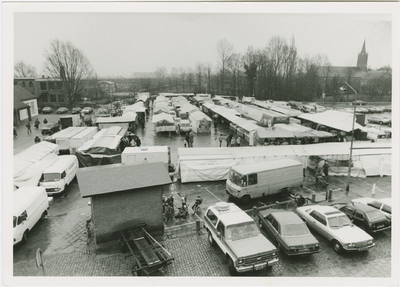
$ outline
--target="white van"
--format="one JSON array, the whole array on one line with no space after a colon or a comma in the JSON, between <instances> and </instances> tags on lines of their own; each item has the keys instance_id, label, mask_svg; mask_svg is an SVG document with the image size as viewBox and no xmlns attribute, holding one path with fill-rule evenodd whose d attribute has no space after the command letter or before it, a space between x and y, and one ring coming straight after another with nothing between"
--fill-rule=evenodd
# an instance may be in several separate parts
<instances>
[{"instance_id":1,"label":"white van","mask_svg":"<svg viewBox=\"0 0 400 287\"><path fill-rule=\"evenodd\" d=\"M237 198L241 198L245 204L249 203L251 198L256 198L279 193L280 191L284 195L288 194L291 187L301 186L303 182L303 164L297 161L290 159L284 159L282 160L270 161L246 165L238 165L231 168L226 184L226 190L227 194Z\"/></svg>"},{"instance_id":2,"label":"white van","mask_svg":"<svg viewBox=\"0 0 400 287\"><path fill-rule=\"evenodd\" d=\"M57 159L51 166L44 170L42 176L40 180L40 186L44 187L48 195L57 194L63 192L68 184L72 181L75 176L78 169L78 161L75 155L61 155Z\"/></svg>"},{"instance_id":3,"label":"white van","mask_svg":"<svg viewBox=\"0 0 400 287\"><path fill-rule=\"evenodd\" d=\"M24 243L27 239L28 233L39 220L45 218L47 211L49 207L49 203L47 195L45 189L42 187L22 187L14 191L13 225L13 241L14 245L22 241Z\"/></svg>"}]
</instances>

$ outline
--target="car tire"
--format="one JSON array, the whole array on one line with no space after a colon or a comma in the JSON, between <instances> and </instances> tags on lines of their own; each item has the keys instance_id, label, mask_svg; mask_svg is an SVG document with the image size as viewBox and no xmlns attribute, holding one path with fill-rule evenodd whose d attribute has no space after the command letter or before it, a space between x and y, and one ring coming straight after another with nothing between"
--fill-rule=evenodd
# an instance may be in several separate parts
<instances>
[{"instance_id":1,"label":"car tire","mask_svg":"<svg viewBox=\"0 0 400 287\"><path fill-rule=\"evenodd\" d=\"M262 230L263 228L263 226L260 218L258 224L259 225L259 229Z\"/></svg>"},{"instance_id":2,"label":"car tire","mask_svg":"<svg viewBox=\"0 0 400 287\"><path fill-rule=\"evenodd\" d=\"M287 188L283 188L281 191L281 196L283 197L287 197L289 194L289 189Z\"/></svg>"},{"instance_id":3,"label":"car tire","mask_svg":"<svg viewBox=\"0 0 400 287\"><path fill-rule=\"evenodd\" d=\"M22 244L26 244L28 239L28 230L26 230L23 235L21 241Z\"/></svg>"},{"instance_id":4,"label":"car tire","mask_svg":"<svg viewBox=\"0 0 400 287\"><path fill-rule=\"evenodd\" d=\"M238 272L237 271L235 268L233 261L229 256L228 267L230 275L234 276L237 275Z\"/></svg>"},{"instance_id":5,"label":"car tire","mask_svg":"<svg viewBox=\"0 0 400 287\"><path fill-rule=\"evenodd\" d=\"M333 248L335 252L339 254L343 253L344 250L341 244L337 240L333 240L332 243Z\"/></svg>"},{"instance_id":6,"label":"car tire","mask_svg":"<svg viewBox=\"0 0 400 287\"><path fill-rule=\"evenodd\" d=\"M208 233L208 240L211 246L215 246L215 242L210 231Z\"/></svg>"},{"instance_id":7,"label":"car tire","mask_svg":"<svg viewBox=\"0 0 400 287\"><path fill-rule=\"evenodd\" d=\"M45 219L47 214L47 210L45 210L42 214L40 218L42 220L44 220Z\"/></svg>"},{"instance_id":8,"label":"car tire","mask_svg":"<svg viewBox=\"0 0 400 287\"><path fill-rule=\"evenodd\" d=\"M246 205L248 205L250 202L250 198L251 200L250 195L244 195L241 199L243 204Z\"/></svg>"}]
</instances>

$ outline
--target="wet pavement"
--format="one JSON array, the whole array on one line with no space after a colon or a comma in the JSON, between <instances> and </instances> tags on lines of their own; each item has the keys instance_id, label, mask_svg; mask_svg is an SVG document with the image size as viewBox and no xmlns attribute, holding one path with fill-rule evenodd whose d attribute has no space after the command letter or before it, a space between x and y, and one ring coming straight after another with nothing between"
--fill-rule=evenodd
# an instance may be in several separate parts
<instances>
[{"instance_id":1,"label":"wet pavement","mask_svg":"<svg viewBox=\"0 0 400 287\"><path fill-rule=\"evenodd\" d=\"M46 276L131 276L132 257L127 258L119 251L117 242L108 250L97 251L92 239L88 242L85 223L91 217L87 199L81 198L76 178L69 186L65 196L57 196L51 201L48 217L36 225L30 233L27 244L15 246L13 264L15 276L42 276L42 271L35 266L35 253L38 247L44 251ZM228 267L221 250L210 246L207 240L205 231L201 223L200 230L196 230L196 220L202 220L203 213L207 207L221 201L228 201L224 181L212 182L190 183L173 183L164 195L174 194L176 207L179 207L179 193L185 193L190 207L194 202L196 196L201 195L203 199L199 216L191 214L187 219L177 219L165 225L165 235L159 240L175 258L172 264L163 269L163 274L167 276L229 276ZM314 234L321 244L321 252L308 257L288 257L281 254L278 264L266 270L241 274L243 276L310 277L383 277L387 278L391 276L391 230L373 235L377 246L366 252L346 253L342 255L336 254L328 242L318 234ZM303 187L293 191L311 197L311 193L316 193L318 203L324 205L347 202L356 197L370 197L373 183L377 186L375 198L391 197L391 177L371 177L363 179L355 178L351 179L349 196L344 191L347 181L346 177L329 177L329 188L337 189L333 194L333 201L325 200L326 189L316 185L314 177L308 173ZM175 134L155 135L152 123L148 122L144 131L140 127L136 132L141 139L143 145L167 145L171 147L171 158L173 163L177 163L177 147L183 147L183 137ZM230 130L219 127L210 134L195 135L195 146L219 147L219 143L215 136L220 133L228 134ZM35 132L33 127L31 136L26 134L25 124L21 124L18 137L14 141L14 154L32 145ZM265 207L288 199L275 196L251 201L246 207L239 202L237 204L251 215L253 206ZM56 120L59 115L39 115L40 122L46 117L49 121Z\"/></svg>"}]
</instances>

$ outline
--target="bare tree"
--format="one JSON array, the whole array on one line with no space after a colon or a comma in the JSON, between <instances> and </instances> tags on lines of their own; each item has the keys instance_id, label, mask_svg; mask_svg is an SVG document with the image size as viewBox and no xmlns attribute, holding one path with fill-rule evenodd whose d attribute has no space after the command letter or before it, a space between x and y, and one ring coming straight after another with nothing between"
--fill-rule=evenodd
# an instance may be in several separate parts
<instances>
[{"instance_id":1,"label":"bare tree","mask_svg":"<svg viewBox=\"0 0 400 287\"><path fill-rule=\"evenodd\" d=\"M180 68L179 71L179 76L181 81L182 87L182 92L185 92L186 90L186 80L187 76L186 72L184 68Z\"/></svg>"},{"instance_id":2,"label":"bare tree","mask_svg":"<svg viewBox=\"0 0 400 287\"><path fill-rule=\"evenodd\" d=\"M187 70L187 79L189 87L189 92L193 92L193 88L195 77L194 79L194 74L193 69L189 67Z\"/></svg>"},{"instance_id":3,"label":"bare tree","mask_svg":"<svg viewBox=\"0 0 400 287\"><path fill-rule=\"evenodd\" d=\"M197 63L196 66L197 85L197 93L202 93L203 91L202 82L203 78L206 73L206 68L204 64L202 63Z\"/></svg>"},{"instance_id":4,"label":"bare tree","mask_svg":"<svg viewBox=\"0 0 400 287\"><path fill-rule=\"evenodd\" d=\"M75 47L69 42L63 42L59 40L53 40L50 44L50 50L46 52L46 59L45 68L54 79L61 79L63 86L64 97L71 109L74 103L84 88L83 81L91 77L93 73L93 70L88 60L84 55L82 51Z\"/></svg>"},{"instance_id":5,"label":"bare tree","mask_svg":"<svg viewBox=\"0 0 400 287\"><path fill-rule=\"evenodd\" d=\"M155 72L157 80L157 88L160 88L164 86L165 84L166 77L167 73L167 69L164 67L157 67L156 71Z\"/></svg>"},{"instance_id":6,"label":"bare tree","mask_svg":"<svg viewBox=\"0 0 400 287\"><path fill-rule=\"evenodd\" d=\"M33 78L37 76L35 67L32 66L23 62L24 61L18 61L14 66L14 77L19 78Z\"/></svg>"},{"instance_id":7,"label":"bare tree","mask_svg":"<svg viewBox=\"0 0 400 287\"><path fill-rule=\"evenodd\" d=\"M221 83L222 93L224 93L225 85L225 71L227 67L233 52L233 45L227 41L228 40L224 38L224 39L219 40L217 44L217 49L219 56L219 62L221 74Z\"/></svg>"}]
</instances>

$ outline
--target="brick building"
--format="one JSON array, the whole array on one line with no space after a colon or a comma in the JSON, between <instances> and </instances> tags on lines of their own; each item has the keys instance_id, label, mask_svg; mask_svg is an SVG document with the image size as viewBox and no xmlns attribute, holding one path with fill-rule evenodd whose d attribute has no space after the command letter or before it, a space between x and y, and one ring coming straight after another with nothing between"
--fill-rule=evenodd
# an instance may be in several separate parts
<instances>
[{"instance_id":1,"label":"brick building","mask_svg":"<svg viewBox=\"0 0 400 287\"><path fill-rule=\"evenodd\" d=\"M84 168L79 169L77 176L82 198L91 197L91 202L92 218L94 225L96 244L103 243L115 239L118 231L135 227L139 224L143 223L147 224L146 230L153 233L164 232L163 216L162 209L162 198L163 190L168 188L168 186L171 182L168 172L162 162L135 165L125 164L116 164Z\"/></svg>"}]
</instances>

